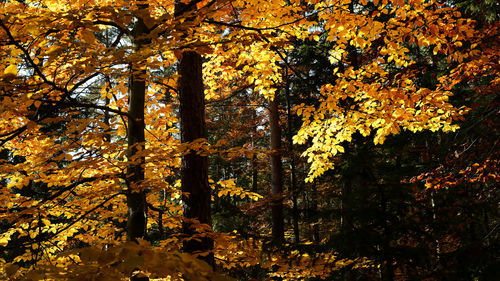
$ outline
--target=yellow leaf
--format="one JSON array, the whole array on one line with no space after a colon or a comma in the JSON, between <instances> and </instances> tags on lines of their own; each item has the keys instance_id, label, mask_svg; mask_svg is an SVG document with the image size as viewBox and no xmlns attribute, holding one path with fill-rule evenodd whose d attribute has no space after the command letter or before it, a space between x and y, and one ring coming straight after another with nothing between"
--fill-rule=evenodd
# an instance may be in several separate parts
<instances>
[{"instance_id":1,"label":"yellow leaf","mask_svg":"<svg viewBox=\"0 0 500 281\"><path fill-rule=\"evenodd\" d=\"M337 145L336 144L336 148L339 152L344 153L345 151L343 146Z\"/></svg>"},{"instance_id":2,"label":"yellow leaf","mask_svg":"<svg viewBox=\"0 0 500 281\"><path fill-rule=\"evenodd\" d=\"M83 41L89 44L94 44L96 40L94 35L91 31L87 30L81 30L80 32L80 36Z\"/></svg>"},{"instance_id":3,"label":"yellow leaf","mask_svg":"<svg viewBox=\"0 0 500 281\"><path fill-rule=\"evenodd\" d=\"M17 67L16 65L12 65L8 66L4 71L4 74L7 75L16 76L18 74Z\"/></svg>"},{"instance_id":4,"label":"yellow leaf","mask_svg":"<svg viewBox=\"0 0 500 281\"><path fill-rule=\"evenodd\" d=\"M46 51L47 56L48 55L57 54L61 48L60 46L56 45L52 46Z\"/></svg>"},{"instance_id":5,"label":"yellow leaf","mask_svg":"<svg viewBox=\"0 0 500 281\"><path fill-rule=\"evenodd\" d=\"M8 243L10 237L4 237L0 238L0 246L6 246Z\"/></svg>"}]
</instances>

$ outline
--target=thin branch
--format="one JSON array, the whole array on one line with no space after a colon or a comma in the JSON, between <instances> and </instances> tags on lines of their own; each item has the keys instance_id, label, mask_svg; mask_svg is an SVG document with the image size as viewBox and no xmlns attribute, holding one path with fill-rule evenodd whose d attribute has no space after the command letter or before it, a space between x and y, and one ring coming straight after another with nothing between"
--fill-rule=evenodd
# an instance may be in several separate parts
<instances>
[{"instance_id":1,"label":"thin branch","mask_svg":"<svg viewBox=\"0 0 500 281\"><path fill-rule=\"evenodd\" d=\"M181 6L183 8L176 11L174 17L184 16L185 13L192 12L195 10L192 8L197 8L196 5L203 0L193 0L188 3ZM212 0L211 2L206 4L203 8L207 8L211 6L217 2L216 0Z\"/></svg>"},{"instance_id":2,"label":"thin branch","mask_svg":"<svg viewBox=\"0 0 500 281\"><path fill-rule=\"evenodd\" d=\"M31 209L35 209L39 207L45 203L53 200L65 193L65 192L70 191L74 188L81 184L82 184L94 181L100 179L104 179L108 177L91 177L89 178L85 178L81 179L76 182L75 182L70 185L64 187L64 188L60 189L53 193L49 196L44 198L37 203L36 206L34 206L26 208L21 208L17 207L15 208L11 208L11 212L13 210L18 212L21 211L25 211ZM2 210L0 213L6 213L7 211Z\"/></svg>"},{"instance_id":3,"label":"thin branch","mask_svg":"<svg viewBox=\"0 0 500 281\"><path fill-rule=\"evenodd\" d=\"M92 23L96 24L110 26L115 27L125 34L130 35L130 31L125 27L123 27L116 23L111 21L97 20Z\"/></svg>"},{"instance_id":4,"label":"thin branch","mask_svg":"<svg viewBox=\"0 0 500 281\"><path fill-rule=\"evenodd\" d=\"M123 30L120 30L120 32L117 37L116 37L114 41L110 46L111 47L116 47L125 33Z\"/></svg>"},{"instance_id":5,"label":"thin branch","mask_svg":"<svg viewBox=\"0 0 500 281\"><path fill-rule=\"evenodd\" d=\"M159 141L161 142L161 139L157 136L151 131L147 128L145 127L144 126L144 130L150 134Z\"/></svg>"},{"instance_id":6,"label":"thin branch","mask_svg":"<svg viewBox=\"0 0 500 281\"><path fill-rule=\"evenodd\" d=\"M175 91L173 92L178 93L177 89L169 85L164 83L157 80L154 80L153 83L155 83L167 88L170 90Z\"/></svg>"},{"instance_id":7,"label":"thin branch","mask_svg":"<svg viewBox=\"0 0 500 281\"><path fill-rule=\"evenodd\" d=\"M201 22L218 25L235 28L239 29L248 30L259 32L266 30L266 28L259 28L246 26L239 24L231 23L227 23L218 21L210 20L204 20ZM267 28L270 29L272 28Z\"/></svg>"},{"instance_id":8,"label":"thin branch","mask_svg":"<svg viewBox=\"0 0 500 281\"><path fill-rule=\"evenodd\" d=\"M218 99L210 100L205 103L206 104L208 105L209 104L221 102L232 98L243 91L248 89L253 85L246 85L242 87L241 87L238 89L237 89L232 93L226 97L225 97Z\"/></svg>"},{"instance_id":9,"label":"thin branch","mask_svg":"<svg viewBox=\"0 0 500 281\"><path fill-rule=\"evenodd\" d=\"M264 27L260 28L252 27L245 26L240 24L220 22L220 21L208 20L204 20L201 22L212 24L219 25L236 28L249 30L258 31L273 30L277 30L282 27L295 24L305 19L315 16L321 12L327 9L334 7L335 6L329 6L317 10L313 13L306 15L305 15L290 22L286 22L275 26L269 27Z\"/></svg>"},{"instance_id":10,"label":"thin branch","mask_svg":"<svg viewBox=\"0 0 500 281\"><path fill-rule=\"evenodd\" d=\"M107 112L111 112L119 115L122 116L130 117L128 112L125 112L118 109L114 109L103 105L89 104L81 103L74 101L70 101L72 102L55 102L56 104L61 106L64 108L90 108L99 109ZM53 101L45 100L38 100L47 103L53 103Z\"/></svg>"},{"instance_id":11,"label":"thin branch","mask_svg":"<svg viewBox=\"0 0 500 281\"><path fill-rule=\"evenodd\" d=\"M14 37L7 26L4 23L0 18L0 25L5 32L10 41L20 50L21 50L25 57L25 59L29 65L33 68L36 74L39 75L42 80L47 84L51 86L55 89L64 93L67 93L67 90L60 87L53 81L48 80L48 79L43 73L37 64L35 64L28 51L17 41L16 41Z\"/></svg>"},{"instance_id":12,"label":"thin branch","mask_svg":"<svg viewBox=\"0 0 500 281\"><path fill-rule=\"evenodd\" d=\"M147 203L148 208L154 211L159 213L162 212L163 214L164 210L163 209L156 207L150 203Z\"/></svg>"},{"instance_id":13,"label":"thin branch","mask_svg":"<svg viewBox=\"0 0 500 281\"><path fill-rule=\"evenodd\" d=\"M116 197L123 194L124 193L120 192L112 195L97 205L93 208L89 210L73 221L64 227L60 229L55 233L54 233L48 237L44 237L43 241L45 241L54 237L58 235L69 228L95 211L100 208L104 206L107 202ZM27 243L22 245L30 245L37 242L35 239L32 243Z\"/></svg>"},{"instance_id":14,"label":"thin branch","mask_svg":"<svg viewBox=\"0 0 500 281\"><path fill-rule=\"evenodd\" d=\"M263 107L267 108L267 105L265 104L245 104L241 105L223 104L207 104L207 107Z\"/></svg>"},{"instance_id":15,"label":"thin branch","mask_svg":"<svg viewBox=\"0 0 500 281\"><path fill-rule=\"evenodd\" d=\"M1 147L7 142L13 139L18 136L22 133L27 129L27 125L25 125L13 131L5 134L2 134L1 137L7 136L9 136L5 138L0 140L0 147Z\"/></svg>"},{"instance_id":16,"label":"thin branch","mask_svg":"<svg viewBox=\"0 0 500 281\"><path fill-rule=\"evenodd\" d=\"M230 27L247 30L255 31L261 35L260 38L262 38L266 43L271 44L270 40L264 36L263 37L262 31L266 30L267 29L275 29L278 27L272 28L260 28L250 27L238 24L227 23L210 20L204 20L203 22L207 23L220 25ZM283 60L288 67L290 69L296 74L298 78L300 78L303 82L308 83L307 78L303 77L302 74L295 70L295 68L291 66L285 58L285 57L276 47L272 46L270 46L271 50L272 50L277 53L279 57Z\"/></svg>"},{"instance_id":17,"label":"thin branch","mask_svg":"<svg viewBox=\"0 0 500 281\"><path fill-rule=\"evenodd\" d=\"M98 209L104 206L107 202L116 197L120 195L123 195L123 192L119 192L112 195L91 209L87 211L83 214L73 221L69 222L67 225L62 228L57 230L57 232L47 235L45 235L41 237L36 237L36 239L32 239L28 241L24 242L20 244L16 244L12 246L8 245L3 248L16 248L26 246L28 246L36 243L45 242L50 239L55 237L64 231L68 229L78 222L86 217Z\"/></svg>"},{"instance_id":18,"label":"thin branch","mask_svg":"<svg viewBox=\"0 0 500 281\"><path fill-rule=\"evenodd\" d=\"M75 83L71 89L71 90L67 91L70 93L74 93L74 91L82 85L86 83L87 82L102 73L99 72L97 72L83 79L77 83Z\"/></svg>"}]
</instances>

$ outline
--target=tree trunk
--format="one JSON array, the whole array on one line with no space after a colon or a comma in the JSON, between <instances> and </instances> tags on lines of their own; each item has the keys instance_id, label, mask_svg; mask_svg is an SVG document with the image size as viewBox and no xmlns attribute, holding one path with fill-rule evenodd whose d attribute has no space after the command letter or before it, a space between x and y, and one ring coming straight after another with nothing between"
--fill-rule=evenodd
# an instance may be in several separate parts
<instances>
[{"instance_id":1,"label":"tree trunk","mask_svg":"<svg viewBox=\"0 0 500 281\"><path fill-rule=\"evenodd\" d=\"M345 236L354 230L353 218L352 213L352 207L353 185L353 181L351 176L348 177L345 181L342 186L341 205L341 231Z\"/></svg>"},{"instance_id":2,"label":"tree trunk","mask_svg":"<svg viewBox=\"0 0 500 281\"><path fill-rule=\"evenodd\" d=\"M127 236L128 240L133 241L138 238L144 238L146 234L147 218L146 192L141 185L144 180L144 172L145 158L136 156L144 147L145 138L144 133L145 126L144 121L144 113L146 89L146 84L145 79L146 71L140 62L131 62L131 68L129 102L128 115L129 113L128 126L128 160L132 162L127 167L126 183L127 181L127 205L128 209ZM133 37L133 44L136 51L140 51L143 45L147 43L144 39L136 39L147 34L147 29L142 19L138 18L132 31Z\"/></svg>"},{"instance_id":3,"label":"tree trunk","mask_svg":"<svg viewBox=\"0 0 500 281\"><path fill-rule=\"evenodd\" d=\"M290 185L289 189L291 193L292 199L292 208L294 239L295 244L300 242L299 216L298 203L298 191L296 183L296 173L295 158L293 146L292 116L291 111L290 91L290 87L288 77L288 69L289 68L285 67L285 91L287 106L287 139L289 146L288 152L290 159Z\"/></svg>"},{"instance_id":4,"label":"tree trunk","mask_svg":"<svg viewBox=\"0 0 500 281\"><path fill-rule=\"evenodd\" d=\"M251 162L252 176L251 191L253 192L257 192L258 184L258 172L257 157L255 153L252 156ZM257 118L257 114L256 109L253 109L252 114L254 125L253 123L252 130L251 140L252 144L252 148L254 151L256 146L257 132L257 121L256 123Z\"/></svg>"},{"instance_id":5,"label":"tree trunk","mask_svg":"<svg viewBox=\"0 0 500 281\"><path fill-rule=\"evenodd\" d=\"M317 200L318 196L317 195L318 191L317 190L317 185L315 181L313 184L312 182L312 189L310 193L310 199L311 197L310 204L310 209L312 214L314 218L314 221L312 227L312 241L313 241L318 244L321 240L320 239L320 232L318 220L319 220L317 213L318 213L318 209Z\"/></svg>"},{"instance_id":6,"label":"tree trunk","mask_svg":"<svg viewBox=\"0 0 500 281\"><path fill-rule=\"evenodd\" d=\"M388 281L394 281L394 276L393 257L391 249L390 250L391 230L387 222L387 201L383 186L378 184L378 191L380 199L380 204L382 219L381 223L383 228L382 233L383 237L381 243L381 258L382 262L381 271L381 280Z\"/></svg>"},{"instance_id":7,"label":"tree trunk","mask_svg":"<svg viewBox=\"0 0 500 281\"><path fill-rule=\"evenodd\" d=\"M275 95L274 99L269 102L270 120L270 138L272 154L271 155L271 171L272 193L272 239L276 242L280 242L284 241L284 225L283 218L282 195L282 173L281 150L281 135L279 121L279 114L278 109L279 97Z\"/></svg>"},{"instance_id":8,"label":"tree trunk","mask_svg":"<svg viewBox=\"0 0 500 281\"><path fill-rule=\"evenodd\" d=\"M251 191L253 192L257 192L258 186L258 170L257 161L257 157L254 153L254 155L252 155L251 164L252 174Z\"/></svg>"},{"instance_id":9,"label":"tree trunk","mask_svg":"<svg viewBox=\"0 0 500 281\"><path fill-rule=\"evenodd\" d=\"M197 223L208 225L210 229L212 224L211 217L211 194L208 182L208 160L206 156L198 155L195 151L191 151L183 156L181 167L181 183L183 206L183 225L182 232L187 238L183 243L183 251L191 253L212 251L213 247L213 242L212 238L206 235L207 233L199 234L196 230ZM202 71L202 56L194 51L183 51L180 59L178 69L178 90L180 102L180 130L182 143L188 143L201 138L206 138L205 106ZM176 0L175 9L175 15L180 17L191 5L187 5ZM201 258L213 266L214 264L213 252ZM191 239L196 236L197 239Z\"/></svg>"}]
</instances>

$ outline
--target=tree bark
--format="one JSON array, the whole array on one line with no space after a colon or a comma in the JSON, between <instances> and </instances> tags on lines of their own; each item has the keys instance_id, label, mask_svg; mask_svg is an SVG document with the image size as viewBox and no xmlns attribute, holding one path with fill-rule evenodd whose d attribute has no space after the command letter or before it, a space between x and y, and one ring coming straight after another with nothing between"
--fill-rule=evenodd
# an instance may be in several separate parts
<instances>
[{"instance_id":1,"label":"tree bark","mask_svg":"<svg viewBox=\"0 0 500 281\"><path fill-rule=\"evenodd\" d=\"M141 184L144 180L144 172L145 158L142 156L138 157L137 153L144 149L145 136L144 133L145 126L144 119L144 113L146 89L145 77L146 73L145 69L140 62L131 62L131 70L129 91L129 105L128 112L129 116L128 123L128 160L131 162L127 168L126 180L128 189L126 194L127 198L128 215L127 228L127 236L128 240L133 241L138 238L144 238L146 234L147 220L147 215L146 192ZM136 51L139 51L147 42L139 38L147 33L147 29L142 19L138 18L132 31L133 37L133 44Z\"/></svg>"},{"instance_id":2,"label":"tree bark","mask_svg":"<svg viewBox=\"0 0 500 281\"><path fill-rule=\"evenodd\" d=\"M271 171L272 193L272 239L276 242L280 242L284 241L284 224L283 217L282 194L282 172L281 149L281 134L279 122L279 114L278 109L279 97L275 95L274 99L269 102L270 122L270 138L272 154L271 155Z\"/></svg>"},{"instance_id":3,"label":"tree bark","mask_svg":"<svg viewBox=\"0 0 500 281\"><path fill-rule=\"evenodd\" d=\"M211 215L211 194L208 182L208 157L197 154L196 151L190 151L182 157L181 172L181 183L183 207L183 223L182 232L187 238L183 243L183 251L191 253L204 252L210 251L210 254L200 258L214 266L214 259L212 251L213 247L213 239L205 233L198 233L195 228L198 224L206 224L210 229L212 224ZM178 81L178 90L180 102L180 130L182 143L188 143L201 138L206 138L205 104L204 95L202 71L202 56L194 51L183 51L179 61L178 72L179 76ZM176 16L180 16L193 5L186 4L176 1L175 10ZM198 239L191 239L194 237Z\"/></svg>"},{"instance_id":4,"label":"tree bark","mask_svg":"<svg viewBox=\"0 0 500 281\"><path fill-rule=\"evenodd\" d=\"M311 212L316 219L315 220L312 226L312 239L315 243L319 243L321 241L320 236L320 232L318 220L317 215L318 210L317 201L318 196L317 194L318 192L316 182L312 183L312 188L310 196L311 200L310 206Z\"/></svg>"},{"instance_id":5,"label":"tree bark","mask_svg":"<svg viewBox=\"0 0 500 281\"><path fill-rule=\"evenodd\" d=\"M300 240L299 217L298 202L298 190L296 182L296 171L295 158L293 146L292 116L291 111L290 88L288 77L288 69L289 68L285 67L285 91L287 107L287 139L289 147L288 151L290 159L290 185L289 189L291 193L292 199L292 216L293 220L294 242L299 244Z\"/></svg>"},{"instance_id":6,"label":"tree bark","mask_svg":"<svg viewBox=\"0 0 500 281\"><path fill-rule=\"evenodd\" d=\"M382 233L383 237L381 243L381 258L382 262L381 271L381 279L385 281L394 281L394 276L393 257L391 249L390 250L391 231L387 222L387 202L385 193L383 185L378 185L378 191L380 199L380 205L382 217Z\"/></svg>"},{"instance_id":7,"label":"tree bark","mask_svg":"<svg viewBox=\"0 0 500 281\"><path fill-rule=\"evenodd\" d=\"M256 154L253 154L252 157L251 162L252 176L251 191L253 192L257 192L258 184L258 173L257 158ZM257 132L257 114L256 109L253 109L252 114L254 124L252 124L252 133L251 137L252 145L252 149L254 150L256 146Z\"/></svg>"},{"instance_id":8,"label":"tree bark","mask_svg":"<svg viewBox=\"0 0 500 281\"><path fill-rule=\"evenodd\" d=\"M350 175L342 185L341 206L341 230L343 234L347 234L353 231L354 227L352 213L352 205L353 181Z\"/></svg>"}]
</instances>

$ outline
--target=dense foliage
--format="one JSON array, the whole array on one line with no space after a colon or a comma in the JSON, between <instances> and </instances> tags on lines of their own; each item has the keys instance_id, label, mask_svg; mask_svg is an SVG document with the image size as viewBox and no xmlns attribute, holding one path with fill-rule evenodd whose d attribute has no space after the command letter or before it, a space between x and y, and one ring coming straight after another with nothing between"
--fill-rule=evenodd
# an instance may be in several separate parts
<instances>
[{"instance_id":1,"label":"dense foliage","mask_svg":"<svg viewBox=\"0 0 500 281\"><path fill-rule=\"evenodd\" d=\"M499 6L495 1L375 0L169 0L148 1L118 0L71 0L3 1L0 5L0 276L4 280L147 280L255 280L494 280L500 276L498 192L500 87Z\"/></svg>"}]
</instances>

